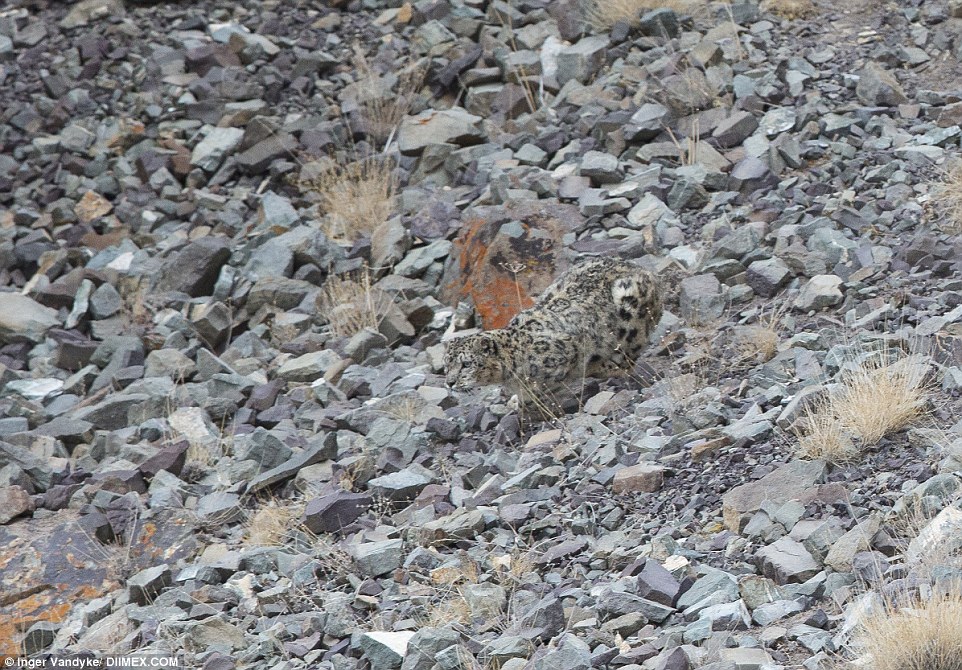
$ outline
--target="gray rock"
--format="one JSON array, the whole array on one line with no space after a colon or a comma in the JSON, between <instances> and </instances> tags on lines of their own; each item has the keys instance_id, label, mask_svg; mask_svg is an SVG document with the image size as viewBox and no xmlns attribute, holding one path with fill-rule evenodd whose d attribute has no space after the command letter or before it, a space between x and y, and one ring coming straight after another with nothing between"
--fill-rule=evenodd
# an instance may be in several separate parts
<instances>
[{"instance_id":1,"label":"gray rock","mask_svg":"<svg viewBox=\"0 0 962 670\"><path fill-rule=\"evenodd\" d=\"M815 275L801 289L793 304L796 310L803 312L817 311L840 304L845 298L841 290L842 279L835 275Z\"/></svg>"},{"instance_id":2,"label":"gray rock","mask_svg":"<svg viewBox=\"0 0 962 670\"><path fill-rule=\"evenodd\" d=\"M95 319L103 319L108 318L116 314L121 310L122 304L122 300L120 295L116 289L109 283L104 283L94 291L90 297L89 309L91 316Z\"/></svg>"},{"instance_id":3,"label":"gray rock","mask_svg":"<svg viewBox=\"0 0 962 670\"><path fill-rule=\"evenodd\" d=\"M830 567L837 572L850 572L855 555L870 548L871 539L878 531L881 524L878 515L874 514L859 523L833 543L825 558L825 565Z\"/></svg>"},{"instance_id":4,"label":"gray rock","mask_svg":"<svg viewBox=\"0 0 962 670\"><path fill-rule=\"evenodd\" d=\"M457 632L448 628L441 628L421 627L408 643L407 650L401 665L401 670L431 670L434 666L437 655L443 650L460 643L460 636Z\"/></svg>"},{"instance_id":5,"label":"gray rock","mask_svg":"<svg viewBox=\"0 0 962 670\"><path fill-rule=\"evenodd\" d=\"M311 444L300 453L291 457L286 461L258 475L248 483L247 494L255 493L262 489L295 476L304 468L336 457L337 453L336 433L328 432L313 436L310 440ZM328 530L313 530L319 526L314 521L314 516L318 512L316 504L312 510L310 526L313 532L333 532L341 526ZM312 509L309 502L305 512L305 524L307 524L307 509ZM361 495L360 498L370 500L365 496Z\"/></svg>"},{"instance_id":6,"label":"gray rock","mask_svg":"<svg viewBox=\"0 0 962 670\"><path fill-rule=\"evenodd\" d=\"M762 573L780 584L804 582L819 572L821 567L802 544L788 537L783 537L772 544L764 547L756 552L756 560Z\"/></svg>"},{"instance_id":7,"label":"gray rock","mask_svg":"<svg viewBox=\"0 0 962 670\"><path fill-rule=\"evenodd\" d=\"M612 482L612 491L616 493L639 492L651 493L660 490L663 484L666 468L660 465L642 462L632 466L621 467L615 472Z\"/></svg>"},{"instance_id":8,"label":"gray rock","mask_svg":"<svg viewBox=\"0 0 962 670\"><path fill-rule=\"evenodd\" d=\"M41 342L49 329L61 325L56 310L44 306L26 296L15 293L0 293L0 343L29 342Z\"/></svg>"},{"instance_id":9,"label":"gray rock","mask_svg":"<svg viewBox=\"0 0 962 670\"><path fill-rule=\"evenodd\" d=\"M790 600L778 600L773 602L761 605L752 611L752 620L757 624L761 626L768 626L775 622L805 610L805 606L802 602Z\"/></svg>"},{"instance_id":10,"label":"gray rock","mask_svg":"<svg viewBox=\"0 0 962 670\"><path fill-rule=\"evenodd\" d=\"M374 577L386 574L401 566L403 560L402 539L391 539L372 542L362 542L352 546L351 550L358 571L365 576Z\"/></svg>"},{"instance_id":11,"label":"gray rock","mask_svg":"<svg viewBox=\"0 0 962 670\"><path fill-rule=\"evenodd\" d=\"M129 425L128 416L129 412L143 405L152 398L146 393L120 393L111 395L100 402L93 405L82 408L74 413L71 418L88 422L96 428L104 430L119 430Z\"/></svg>"},{"instance_id":12,"label":"gray rock","mask_svg":"<svg viewBox=\"0 0 962 670\"><path fill-rule=\"evenodd\" d=\"M740 532L753 514L765 503L780 506L791 500L807 501L817 493L815 485L825 477L826 466L824 462L795 460L782 466L758 480L733 488L724 495L722 512L726 526L734 532Z\"/></svg>"},{"instance_id":13,"label":"gray rock","mask_svg":"<svg viewBox=\"0 0 962 670\"><path fill-rule=\"evenodd\" d=\"M558 83L563 85L572 79L581 83L587 83L604 65L609 44L608 37L603 35L586 36L573 45L562 49L558 54L557 61L558 65L557 76Z\"/></svg>"},{"instance_id":14,"label":"gray rock","mask_svg":"<svg viewBox=\"0 0 962 670\"><path fill-rule=\"evenodd\" d=\"M640 19L639 26L639 31L644 35L669 38L670 39L679 37L681 33L681 27L679 19L675 11L667 8L660 8L643 14Z\"/></svg>"},{"instance_id":15,"label":"gray rock","mask_svg":"<svg viewBox=\"0 0 962 670\"><path fill-rule=\"evenodd\" d=\"M180 351L175 349L159 349L150 352L145 360L144 377L151 377L166 376L175 381L181 382L189 380L195 371L196 367L193 361Z\"/></svg>"},{"instance_id":16,"label":"gray rock","mask_svg":"<svg viewBox=\"0 0 962 670\"><path fill-rule=\"evenodd\" d=\"M772 297L790 281L792 275L787 265L779 257L773 257L769 259L754 261L747 267L746 282L757 294L763 297Z\"/></svg>"},{"instance_id":17,"label":"gray rock","mask_svg":"<svg viewBox=\"0 0 962 670\"><path fill-rule=\"evenodd\" d=\"M261 199L258 209L258 226L276 233L277 232L289 229L300 221L300 217L288 198L277 194L269 190Z\"/></svg>"},{"instance_id":18,"label":"gray rock","mask_svg":"<svg viewBox=\"0 0 962 670\"><path fill-rule=\"evenodd\" d=\"M415 635L413 631L402 631L396 632L382 631L364 633L360 635L358 646L369 663L371 670L395 670L401 667L410 642Z\"/></svg>"},{"instance_id":19,"label":"gray rock","mask_svg":"<svg viewBox=\"0 0 962 670\"><path fill-rule=\"evenodd\" d=\"M746 194L773 185L777 179L766 162L758 158L747 157L735 165L731 172L729 182L729 188Z\"/></svg>"},{"instance_id":20,"label":"gray rock","mask_svg":"<svg viewBox=\"0 0 962 670\"><path fill-rule=\"evenodd\" d=\"M484 515L478 510L468 510L460 508L451 514L426 523L422 527L422 536L427 540L441 543L450 542L456 542L462 539L471 539L484 530L485 524Z\"/></svg>"},{"instance_id":21,"label":"gray rock","mask_svg":"<svg viewBox=\"0 0 962 670\"><path fill-rule=\"evenodd\" d=\"M63 628L60 623L49 621L38 621L31 625L19 643L19 648L25 656L30 657L39 654L53 644L59 631Z\"/></svg>"},{"instance_id":22,"label":"gray rock","mask_svg":"<svg viewBox=\"0 0 962 670\"><path fill-rule=\"evenodd\" d=\"M582 157L579 169L581 175L592 179L596 184L607 184L621 182L624 173L620 170L617 156L608 153L599 151L588 151Z\"/></svg>"},{"instance_id":23,"label":"gray rock","mask_svg":"<svg viewBox=\"0 0 962 670\"><path fill-rule=\"evenodd\" d=\"M722 147L728 148L740 145L746 139L753 134L759 125L758 121L749 111L736 111L729 117L721 122L712 133L712 138Z\"/></svg>"},{"instance_id":24,"label":"gray rock","mask_svg":"<svg viewBox=\"0 0 962 670\"><path fill-rule=\"evenodd\" d=\"M172 572L170 567L167 563L140 571L127 580L127 588L130 601L140 605L146 605L152 603L166 586L170 585L172 578Z\"/></svg>"},{"instance_id":25,"label":"gray rock","mask_svg":"<svg viewBox=\"0 0 962 670\"><path fill-rule=\"evenodd\" d=\"M592 670L592 657L590 649L584 641L572 634L568 633L562 636L556 646L549 647L543 654L538 654L524 667L528 670L554 670L561 668L568 670Z\"/></svg>"},{"instance_id":26,"label":"gray rock","mask_svg":"<svg viewBox=\"0 0 962 670\"><path fill-rule=\"evenodd\" d=\"M0 525L5 524L24 513L29 511L34 507L30 496L24 489L19 486L0 486Z\"/></svg>"},{"instance_id":27,"label":"gray rock","mask_svg":"<svg viewBox=\"0 0 962 670\"><path fill-rule=\"evenodd\" d=\"M628 122L624 127L623 132L626 140L644 142L654 138L663 132L671 124L671 112L667 107L656 103L644 103L638 109L630 118Z\"/></svg>"},{"instance_id":28,"label":"gray rock","mask_svg":"<svg viewBox=\"0 0 962 670\"><path fill-rule=\"evenodd\" d=\"M710 630L745 630L749 627L751 620L747 609L741 599L733 602L714 605L702 609L699 613L699 619L708 619Z\"/></svg>"},{"instance_id":29,"label":"gray rock","mask_svg":"<svg viewBox=\"0 0 962 670\"><path fill-rule=\"evenodd\" d=\"M310 382L324 375L332 366L340 365L341 360L339 355L333 351L326 349L321 351L308 353L286 361L277 371L277 376L281 379L291 382Z\"/></svg>"},{"instance_id":30,"label":"gray rock","mask_svg":"<svg viewBox=\"0 0 962 670\"><path fill-rule=\"evenodd\" d=\"M719 569L703 566L699 568L700 575L692 586L678 597L677 607L685 612L686 616L695 613L708 606L721 603L733 602L739 599L738 588L735 577Z\"/></svg>"},{"instance_id":31,"label":"gray rock","mask_svg":"<svg viewBox=\"0 0 962 670\"><path fill-rule=\"evenodd\" d=\"M196 514L201 521L218 525L231 523L241 520L245 514L240 502L240 498L236 493L222 492L214 492L201 497L197 502Z\"/></svg>"},{"instance_id":32,"label":"gray rock","mask_svg":"<svg viewBox=\"0 0 962 670\"><path fill-rule=\"evenodd\" d=\"M496 617L502 613L507 603L507 596L504 587L492 584L473 584L465 585L461 592L465 602L468 606L472 616L484 618Z\"/></svg>"},{"instance_id":33,"label":"gray rock","mask_svg":"<svg viewBox=\"0 0 962 670\"><path fill-rule=\"evenodd\" d=\"M285 132L277 132L268 135L233 158L240 169L249 174L260 174L270 167L270 165L281 159L287 158L298 149L298 143L295 137Z\"/></svg>"},{"instance_id":34,"label":"gray rock","mask_svg":"<svg viewBox=\"0 0 962 670\"><path fill-rule=\"evenodd\" d=\"M292 456L292 450L279 436L259 426L250 434L246 436L236 436L235 441L235 456L240 460L251 460L257 462L263 469L271 469L287 461Z\"/></svg>"},{"instance_id":35,"label":"gray rock","mask_svg":"<svg viewBox=\"0 0 962 670\"><path fill-rule=\"evenodd\" d=\"M239 128L223 127L216 127L211 129L204 138L193 149L190 160L191 164L211 173L215 172L220 166L225 158L232 153L239 146L244 135L244 130Z\"/></svg>"},{"instance_id":36,"label":"gray rock","mask_svg":"<svg viewBox=\"0 0 962 670\"><path fill-rule=\"evenodd\" d=\"M205 237L190 243L185 247L168 258L161 269L157 289L161 291L178 291L194 297L211 294L221 268L231 255L227 241L223 238Z\"/></svg>"},{"instance_id":37,"label":"gray rock","mask_svg":"<svg viewBox=\"0 0 962 670\"><path fill-rule=\"evenodd\" d=\"M887 71L877 63L871 62L858 73L859 79L856 88L856 95L863 104L871 107L884 106L893 107L908 102L908 99L894 75Z\"/></svg>"},{"instance_id":38,"label":"gray rock","mask_svg":"<svg viewBox=\"0 0 962 670\"><path fill-rule=\"evenodd\" d=\"M432 473L421 466L414 464L402 470L375 478L368 482L368 488L374 496L380 496L393 501L413 500L419 494L423 488L434 481Z\"/></svg>"},{"instance_id":39,"label":"gray rock","mask_svg":"<svg viewBox=\"0 0 962 670\"><path fill-rule=\"evenodd\" d=\"M645 561L643 569L637 576L637 593L644 598L668 606L673 606L680 590L680 584L674 576L658 562L650 558Z\"/></svg>"},{"instance_id":40,"label":"gray rock","mask_svg":"<svg viewBox=\"0 0 962 670\"><path fill-rule=\"evenodd\" d=\"M311 500L307 505L301 522L313 533L333 533L354 522L364 511L370 507L372 500L369 495L342 491L339 491Z\"/></svg>"},{"instance_id":41,"label":"gray rock","mask_svg":"<svg viewBox=\"0 0 962 670\"><path fill-rule=\"evenodd\" d=\"M725 292L715 275L703 274L682 279L680 293L680 313L682 318L690 324L702 324L710 322L721 317L725 310L727 303Z\"/></svg>"},{"instance_id":42,"label":"gray rock","mask_svg":"<svg viewBox=\"0 0 962 670\"><path fill-rule=\"evenodd\" d=\"M427 110L413 117L406 117L400 127L398 144L402 153L410 155L420 154L427 146L445 143L466 146L483 142L484 135L480 127L482 117L470 114L459 106L446 110Z\"/></svg>"},{"instance_id":43,"label":"gray rock","mask_svg":"<svg viewBox=\"0 0 962 670\"><path fill-rule=\"evenodd\" d=\"M197 332L209 347L216 347L223 343L233 327L233 311L222 302L214 300L209 302L200 309L198 313L192 314L191 322L197 330ZM199 351L198 360L203 356ZM200 351L205 352L206 348Z\"/></svg>"}]
</instances>

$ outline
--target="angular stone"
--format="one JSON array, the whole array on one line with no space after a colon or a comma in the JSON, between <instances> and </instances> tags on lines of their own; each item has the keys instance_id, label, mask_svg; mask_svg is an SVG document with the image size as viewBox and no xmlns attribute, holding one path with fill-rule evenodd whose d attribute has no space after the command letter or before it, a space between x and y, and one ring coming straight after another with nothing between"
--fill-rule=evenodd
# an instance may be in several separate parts
<instances>
[{"instance_id":1,"label":"angular stone","mask_svg":"<svg viewBox=\"0 0 962 670\"><path fill-rule=\"evenodd\" d=\"M712 137L721 147L728 148L737 146L754 133L759 124L754 115L746 111L736 111L729 117L721 122L712 133Z\"/></svg>"},{"instance_id":2,"label":"angular stone","mask_svg":"<svg viewBox=\"0 0 962 670\"><path fill-rule=\"evenodd\" d=\"M372 499L369 495L342 491L337 492L311 500L306 506L302 521L306 528L314 533L333 533L352 523L371 506Z\"/></svg>"},{"instance_id":3,"label":"angular stone","mask_svg":"<svg viewBox=\"0 0 962 670\"><path fill-rule=\"evenodd\" d=\"M766 503L773 505L780 506L791 500L798 500L806 503L814 498L817 493L816 484L824 478L827 466L821 461L810 461L796 460L783 465L756 481L737 486L726 493L722 499L723 506L722 511L725 524L732 532L741 532L750 517Z\"/></svg>"},{"instance_id":4,"label":"angular stone","mask_svg":"<svg viewBox=\"0 0 962 670\"><path fill-rule=\"evenodd\" d=\"M0 525L4 524L32 509L33 505L30 495L24 489L19 486L0 486Z\"/></svg>"},{"instance_id":5,"label":"angular stone","mask_svg":"<svg viewBox=\"0 0 962 670\"><path fill-rule=\"evenodd\" d=\"M727 305L726 296L719 281L714 275L708 274L690 276L682 280L680 291L680 312L683 319L692 324L702 324L710 322L721 317Z\"/></svg>"},{"instance_id":6,"label":"angular stone","mask_svg":"<svg viewBox=\"0 0 962 670\"><path fill-rule=\"evenodd\" d=\"M434 480L433 476L421 466L413 465L402 470L375 478L368 482L368 488L374 496L380 496L393 501L413 500L424 488Z\"/></svg>"},{"instance_id":7,"label":"angular stone","mask_svg":"<svg viewBox=\"0 0 962 670\"><path fill-rule=\"evenodd\" d=\"M374 577L384 575L401 566L403 558L402 539L391 539L382 541L368 542L363 542L355 545L351 548L357 569L363 576Z\"/></svg>"},{"instance_id":8,"label":"angular stone","mask_svg":"<svg viewBox=\"0 0 962 670\"><path fill-rule=\"evenodd\" d=\"M866 106L875 107L881 106L894 107L909 101L894 75L875 62L870 62L858 73L859 79L856 89L856 94L859 100Z\"/></svg>"},{"instance_id":9,"label":"angular stone","mask_svg":"<svg viewBox=\"0 0 962 670\"><path fill-rule=\"evenodd\" d=\"M363 633L359 639L358 646L369 663L371 670L396 670L401 667L402 662L406 654L409 643L416 633L410 631L390 632L389 630Z\"/></svg>"},{"instance_id":10,"label":"angular stone","mask_svg":"<svg viewBox=\"0 0 962 670\"><path fill-rule=\"evenodd\" d=\"M400 670L430 670L434 667L438 655L443 651L459 644L461 640L459 635L456 631L449 628L442 628L420 627L413 637L408 642ZM472 585L465 585L466 590L470 589ZM498 614L499 610L491 614Z\"/></svg>"},{"instance_id":11,"label":"angular stone","mask_svg":"<svg viewBox=\"0 0 962 670\"><path fill-rule=\"evenodd\" d=\"M802 544L788 537L783 537L772 544L762 548L756 552L756 560L762 573L779 584L796 583L805 582L820 571L821 567Z\"/></svg>"},{"instance_id":12,"label":"angular stone","mask_svg":"<svg viewBox=\"0 0 962 670\"><path fill-rule=\"evenodd\" d=\"M74 208L74 212L81 223L89 223L108 214L112 211L113 207L112 203L102 196L94 191L87 191L76 204Z\"/></svg>"},{"instance_id":13,"label":"angular stone","mask_svg":"<svg viewBox=\"0 0 962 670\"><path fill-rule=\"evenodd\" d=\"M194 297L211 294L221 268L229 259L231 252L226 238L204 237L190 243L182 249L172 254L165 262L160 271L160 279L157 285L157 290L182 292Z\"/></svg>"},{"instance_id":14,"label":"angular stone","mask_svg":"<svg viewBox=\"0 0 962 670\"><path fill-rule=\"evenodd\" d=\"M601 68L605 62L609 40L604 34L584 37L572 46L561 49L557 57L557 72L556 76L559 84L563 85L571 79L586 84Z\"/></svg>"},{"instance_id":15,"label":"angular stone","mask_svg":"<svg viewBox=\"0 0 962 670\"><path fill-rule=\"evenodd\" d=\"M877 515L873 514L867 519L860 522L832 544L825 558L825 565L830 567L837 572L851 572L855 555L870 548L872 538L878 531L881 524Z\"/></svg>"},{"instance_id":16,"label":"angular stone","mask_svg":"<svg viewBox=\"0 0 962 670\"><path fill-rule=\"evenodd\" d=\"M265 171L273 163L280 159L291 156L299 147L297 139L288 133L278 132L269 135L244 151L235 155L236 164L248 174L259 174Z\"/></svg>"},{"instance_id":17,"label":"angular stone","mask_svg":"<svg viewBox=\"0 0 962 670\"><path fill-rule=\"evenodd\" d=\"M308 353L286 361L277 371L277 377L292 382L311 382L323 376L332 367L340 364L341 360L337 353L331 350L326 349L318 352Z\"/></svg>"},{"instance_id":18,"label":"angular stone","mask_svg":"<svg viewBox=\"0 0 962 670\"><path fill-rule=\"evenodd\" d=\"M680 36L681 32L681 26L678 16L674 10L667 8L659 8L642 14L639 23L639 30L642 35L672 39Z\"/></svg>"},{"instance_id":19,"label":"angular stone","mask_svg":"<svg viewBox=\"0 0 962 670\"><path fill-rule=\"evenodd\" d=\"M777 257L755 261L751 263L747 269L746 282L757 294L763 297L772 297L791 280L792 275L790 270L783 260Z\"/></svg>"},{"instance_id":20,"label":"angular stone","mask_svg":"<svg viewBox=\"0 0 962 670\"><path fill-rule=\"evenodd\" d=\"M671 122L671 111L666 107L657 103L644 103L638 109L630 118L623 131L626 140L644 142L652 139L664 132Z\"/></svg>"},{"instance_id":21,"label":"angular stone","mask_svg":"<svg viewBox=\"0 0 962 670\"><path fill-rule=\"evenodd\" d=\"M446 110L437 110L429 109L413 117L406 117L402 122L399 132L398 145L401 152L408 155L420 154L425 148L431 145L448 143L460 146L466 146L482 142L484 138L480 125L483 118L470 114L459 106Z\"/></svg>"},{"instance_id":22,"label":"angular stone","mask_svg":"<svg viewBox=\"0 0 962 670\"><path fill-rule=\"evenodd\" d=\"M207 523L220 524L227 524L241 520L245 514L240 503L240 498L236 493L222 492L214 492L201 497L197 503L196 513L199 519Z\"/></svg>"},{"instance_id":23,"label":"angular stone","mask_svg":"<svg viewBox=\"0 0 962 670\"><path fill-rule=\"evenodd\" d=\"M190 379L196 368L194 362L179 350L173 349L159 349L150 352L146 357L144 375L146 377L166 376L175 381L182 382Z\"/></svg>"},{"instance_id":24,"label":"angular stone","mask_svg":"<svg viewBox=\"0 0 962 670\"><path fill-rule=\"evenodd\" d=\"M165 587L171 583L172 575L170 565L163 564L140 571L127 580L127 588L130 601L139 605L146 605L152 603Z\"/></svg>"},{"instance_id":25,"label":"angular stone","mask_svg":"<svg viewBox=\"0 0 962 670\"><path fill-rule=\"evenodd\" d=\"M331 432L312 437L313 444L309 445L304 451L277 466L258 475L248 483L247 493L250 494L294 476L303 468L334 458L337 452L336 434ZM304 524L308 524L306 510ZM312 512L312 516L317 513L316 507ZM361 499L365 498L369 501L369 497L361 495ZM311 526L317 526L312 519ZM313 533L321 531L312 528ZM333 532L333 530L326 530L323 532ZM309 502L308 508L312 507Z\"/></svg>"},{"instance_id":26,"label":"angular stone","mask_svg":"<svg viewBox=\"0 0 962 670\"><path fill-rule=\"evenodd\" d=\"M30 298L18 293L0 293L0 343L31 342L35 343L42 342L47 331L54 327L61 325L56 310L44 306Z\"/></svg>"},{"instance_id":27,"label":"angular stone","mask_svg":"<svg viewBox=\"0 0 962 670\"><path fill-rule=\"evenodd\" d=\"M673 606L680 590L680 584L676 578L656 560L650 558L645 561L643 569L637 576L637 593L644 598L668 606Z\"/></svg>"},{"instance_id":28,"label":"angular stone","mask_svg":"<svg viewBox=\"0 0 962 670\"><path fill-rule=\"evenodd\" d=\"M652 493L660 490L663 484L666 467L650 463L640 463L635 465L621 468L615 473L612 483L612 489L614 493L620 493L639 492Z\"/></svg>"},{"instance_id":29,"label":"angular stone","mask_svg":"<svg viewBox=\"0 0 962 670\"><path fill-rule=\"evenodd\" d=\"M793 304L796 309L802 312L817 311L840 304L844 300L844 295L841 289L842 279L835 275L814 275L801 289Z\"/></svg>"},{"instance_id":30,"label":"angular stone","mask_svg":"<svg viewBox=\"0 0 962 670\"><path fill-rule=\"evenodd\" d=\"M190 164L212 173L218 169L226 156L231 154L239 145L244 136L244 130L237 128L226 128L216 127L211 129L205 137L193 149L190 160Z\"/></svg>"}]
</instances>

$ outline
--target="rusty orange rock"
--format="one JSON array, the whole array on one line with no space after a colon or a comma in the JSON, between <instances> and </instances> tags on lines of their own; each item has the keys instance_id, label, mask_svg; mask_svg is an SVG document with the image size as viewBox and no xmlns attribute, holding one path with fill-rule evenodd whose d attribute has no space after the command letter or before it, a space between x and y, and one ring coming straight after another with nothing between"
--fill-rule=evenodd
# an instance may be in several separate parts
<instances>
[{"instance_id":1,"label":"rusty orange rock","mask_svg":"<svg viewBox=\"0 0 962 670\"><path fill-rule=\"evenodd\" d=\"M477 207L471 210L457 239L443 281L443 298L451 304L468 299L473 302L486 329L503 328L514 315L534 304L534 298L571 264L563 251L562 239L565 234L576 230L584 223L576 207L551 201L520 201L503 207Z\"/></svg>"}]
</instances>

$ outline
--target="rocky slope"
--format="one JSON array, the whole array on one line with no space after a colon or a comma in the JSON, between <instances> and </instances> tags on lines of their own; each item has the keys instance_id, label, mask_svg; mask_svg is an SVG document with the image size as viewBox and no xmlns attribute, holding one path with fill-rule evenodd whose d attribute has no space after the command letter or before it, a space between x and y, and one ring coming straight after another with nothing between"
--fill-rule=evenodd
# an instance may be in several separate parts
<instances>
[{"instance_id":1,"label":"rocky slope","mask_svg":"<svg viewBox=\"0 0 962 670\"><path fill-rule=\"evenodd\" d=\"M956 2L816 4L807 15L784 19L782 3L699 4L590 30L572 1L280 2L124 4L117 0L33 1L0 11L0 558L0 653L179 653L186 667L355 669L826 668L846 654L858 620L885 591L928 590L955 577L962 480L962 250L950 189L935 186L958 154L962 119L962 10ZM633 259L665 277L670 303L646 359L628 380L587 380L573 402L547 400L548 421L518 411L493 388L458 394L443 386L443 339L451 329L500 326L576 259L600 253ZM800 457L799 420L859 362L881 350L923 381L925 416L838 465Z\"/></svg>"}]
</instances>

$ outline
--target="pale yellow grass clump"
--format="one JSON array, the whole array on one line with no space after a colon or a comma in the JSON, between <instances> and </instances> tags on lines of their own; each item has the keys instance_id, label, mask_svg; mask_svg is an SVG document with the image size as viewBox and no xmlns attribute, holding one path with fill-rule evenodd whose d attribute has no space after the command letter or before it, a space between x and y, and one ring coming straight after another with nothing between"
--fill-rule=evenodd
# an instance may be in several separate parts
<instances>
[{"instance_id":1,"label":"pale yellow grass clump","mask_svg":"<svg viewBox=\"0 0 962 670\"><path fill-rule=\"evenodd\" d=\"M325 217L323 226L326 236L338 241L352 241L369 234L391 216L394 207L397 184L390 161L373 158L365 158L343 165L333 165L323 170L304 184L314 194Z\"/></svg>"},{"instance_id":2,"label":"pale yellow grass clump","mask_svg":"<svg viewBox=\"0 0 962 670\"><path fill-rule=\"evenodd\" d=\"M932 207L932 211L944 213L944 225L947 232L962 233L962 160L947 169L940 181L935 184L932 192L933 200L929 203Z\"/></svg>"},{"instance_id":3,"label":"pale yellow grass clump","mask_svg":"<svg viewBox=\"0 0 962 670\"><path fill-rule=\"evenodd\" d=\"M680 13L689 13L694 5L694 0L585 0L582 9L586 24L595 32L602 32L610 30L617 22L622 21L634 26L638 26L641 15L649 11L662 8L668 8Z\"/></svg>"},{"instance_id":4,"label":"pale yellow grass clump","mask_svg":"<svg viewBox=\"0 0 962 670\"><path fill-rule=\"evenodd\" d=\"M304 512L304 503L285 503L274 500L268 500L253 513L244 524L246 533L245 540L247 544L255 546L279 546L283 545L290 531Z\"/></svg>"},{"instance_id":5,"label":"pale yellow grass clump","mask_svg":"<svg viewBox=\"0 0 962 670\"><path fill-rule=\"evenodd\" d=\"M836 388L814 404L808 414L808 431L800 438L800 449L804 455L836 462L850 460L858 455L858 446L863 448L873 446L883 437L910 425L922 415L928 402L929 390L926 381L928 366L911 356L889 363L883 353L843 370Z\"/></svg>"},{"instance_id":6,"label":"pale yellow grass clump","mask_svg":"<svg viewBox=\"0 0 962 670\"><path fill-rule=\"evenodd\" d=\"M810 0L764 0L760 5L760 9L764 12L769 12L781 18L792 20L812 16L816 11L814 3Z\"/></svg>"},{"instance_id":7,"label":"pale yellow grass clump","mask_svg":"<svg viewBox=\"0 0 962 670\"><path fill-rule=\"evenodd\" d=\"M947 592L933 594L929 599L913 598L904 608L889 604L882 607L878 613L868 616L854 639L854 647L864 656L870 657L870 666L874 670L959 670L962 666L962 594L957 587Z\"/></svg>"},{"instance_id":8,"label":"pale yellow grass clump","mask_svg":"<svg viewBox=\"0 0 962 670\"><path fill-rule=\"evenodd\" d=\"M326 317L332 333L336 337L351 337L367 328L377 331L380 324L391 304L391 298L382 291L372 286L370 272L365 271L345 276L329 276L325 283L318 300L319 311Z\"/></svg>"},{"instance_id":9,"label":"pale yellow grass clump","mask_svg":"<svg viewBox=\"0 0 962 670\"><path fill-rule=\"evenodd\" d=\"M402 120L409 114L417 99L424 82L427 71L426 62L402 63L397 75L391 74L383 76L375 71L360 46L354 45L354 64L359 76L358 82L359 106L365 125L365 130L373 139L384 143L385 151L394 138Z\"/></svg>"}]
</instances>

